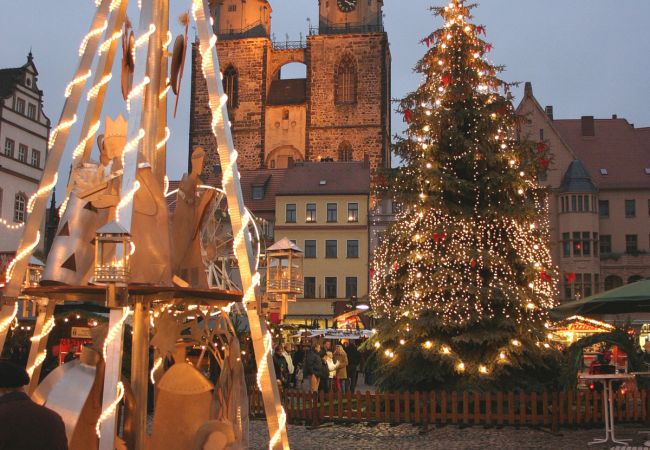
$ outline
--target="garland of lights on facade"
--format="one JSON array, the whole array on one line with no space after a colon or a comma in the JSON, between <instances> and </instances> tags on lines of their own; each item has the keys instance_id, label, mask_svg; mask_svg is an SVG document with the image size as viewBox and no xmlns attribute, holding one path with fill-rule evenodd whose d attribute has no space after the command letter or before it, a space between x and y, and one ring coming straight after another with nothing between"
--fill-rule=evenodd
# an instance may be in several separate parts
<instances>
[{"instance_id":1,"label":"garland of lights on facade","mask_svg":"<svg viewBox=\"0 0 650 450\"><path fill-rule=\"evenodd\" d=\"M492 66L485 57L493 47L480 38L486 28L471 23L470 9L460 0L454 0L446 6L432 9L445 20L444 26L422 40L429 50L415 69L423 75L422 85L401 102L400 110L407 125L406 136L398 142L396 152L405 163L402 173L378 184L378 191L402 193L402 210L374 255L370 300L378 316L390 324L374 336L373 344L387 364L399 364L401 350L414 346L424 353L436 352L448 359L458 373L491 374L497 364L505 364L528 347L549 348L547 311L554 306L556 270L552 263L548 242L547 196L537 183L537 176L549 167L546 143L521 142L518 135L519 121L509 100L510 86L495 76L502 68ZM430 337L417 323L425 316L432 318L438 329L453 337L455 330L470 329L480 323L499 320L511 323L510 335L481 360L465 360L451 340L439 340L433 330Z\"/></svg>"}]
</instances>

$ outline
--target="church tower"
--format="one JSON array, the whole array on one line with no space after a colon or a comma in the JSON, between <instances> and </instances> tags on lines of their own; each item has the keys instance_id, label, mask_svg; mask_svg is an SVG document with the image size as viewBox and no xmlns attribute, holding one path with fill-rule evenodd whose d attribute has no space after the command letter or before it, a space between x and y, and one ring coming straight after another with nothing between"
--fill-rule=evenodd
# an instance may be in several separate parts
<instances>
[{"instance_id":1,"label":"church tower","mask_svg":"<svg viewBox=\"0 0 650 450\"><path fill-rule=\"evenodd\" d=\"M267 0L218 0L213 3L212 12L224 86L227 95L234 142L240 156L239 164L242 169L285 168L292 161L328 158L345 161L369 159L373 168L390 166L390 56L387 36L383 29L382 10L383 0L320 0L319 27L311 29L305 41L271 42L271 6ZM190 146L202 145L207 151L206 177L219 168L215 141L210 129L211 120L205 83L201 74L200 54L196 43L193 48L190 141ZM282 79L283 67L293 62L306 65L306 78Z\"/></svg>"}]
</instances>

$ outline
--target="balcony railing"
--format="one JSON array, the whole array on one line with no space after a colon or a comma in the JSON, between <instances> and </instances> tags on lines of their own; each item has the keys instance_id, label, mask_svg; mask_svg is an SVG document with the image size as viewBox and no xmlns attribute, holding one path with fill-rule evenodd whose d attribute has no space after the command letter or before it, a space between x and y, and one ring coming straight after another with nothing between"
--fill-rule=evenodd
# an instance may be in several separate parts
<instances>
[{"instance_id":1,"label":"balcony railing","mask_svg":"<svg viewBox=\"0 0 650 450\"><path fill-rule=\"evenodd\" d=\"M283 279L279 280L269 280L267 283L267 292L271 293L276 292L283 292L302 293L303 289L303 284L302 280L294 280Z\"/></svg>"},{"instance_id":2,"label":"balcony railing","mask_svg":"<svg viewBox=\"0 0 650 450\"><path fill-rule=\"evenodd\" d=\"M302 40L294 41L284 40L286 41L273 41L272 43L273 49L278 50L288 50L305 49L307 45L306 40Z\"/></svg>"},{"instance_id":3,"label":"balcony railing","mask_svg":"<svg viewBox=\"0 0 650 450\"><path fill-rule=\"evenodd\" d=\"M216 34L220 40L231 40L248 38L252 38L269 37L269 36L264 26L260 20L247 27L242 29L237 29L233 28L217 30Z\"/></svg>"},{"instance_id":4,"label":"balcony railing","mask_svg":"<svg viewBox=\"0 0 650 450\"><path fill-rule=\"evenodd\" d=\"M318 28L314 27L310 27L309 33L310 35L317 34L352 34L375 33L380 33L384 32L384 27L382 23L374 24L353 23L337 24L332 24L326 21L321 20Z\"/></svg>"}]
</instances>

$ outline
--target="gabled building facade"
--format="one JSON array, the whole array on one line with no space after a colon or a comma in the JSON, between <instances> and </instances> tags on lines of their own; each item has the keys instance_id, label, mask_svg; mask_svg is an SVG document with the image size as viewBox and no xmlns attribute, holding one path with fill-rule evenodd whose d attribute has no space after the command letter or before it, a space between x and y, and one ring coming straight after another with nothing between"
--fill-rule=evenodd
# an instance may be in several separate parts
<instances>
[{"instance_id":1,"label":"gabled building facade","mask_svg":"<svg viewBox=\"0 0 650 450\"><path fill-rule=\"evenodd\" d=\"M552 160L546 179L539 181L551 189L549 213L553 260L560 270L559 288L561 301L581 298L650 276L650 128L638 128L615 115L608 119L596 119L590 115L576 119L554 119L552 106L543 109L533 94L532 85L527 82L523 98L516 111L527 121L521 128L521 137L544 142L551 148Z\"/></svg>"},{"instance_id":2,"label":"gabled building facade","mask_svg":"<svg viewBox=\"0 0 650 450\"><path fill-rule=\"evenodd\" d=\"M15 252L17 248L22 231L21 225L25 220L28 213L28 200L38 188L45 164L50 127L50 121L43 111L43 92L37 87L38 73L30 52L24 65L14 68L0 69L0 231L0 252ZM39 248L43 248L42 239Z\"/></svg>"}]
</instances>

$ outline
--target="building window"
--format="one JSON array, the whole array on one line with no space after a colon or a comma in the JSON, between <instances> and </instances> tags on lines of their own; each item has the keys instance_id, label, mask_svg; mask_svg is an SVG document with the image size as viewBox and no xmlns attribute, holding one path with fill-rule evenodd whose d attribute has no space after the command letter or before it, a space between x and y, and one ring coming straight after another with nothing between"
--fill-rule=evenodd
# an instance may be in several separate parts
<instances>
[{"instance_id":1,"label":"building window","mask_svg":"<svg viewBox=\"0 0 650 450\"><path fill-rule=\"evenodd\" d=\"M238 107L238 74L235 68L230 64L226 69L223 74L223 83L224 93L228 96L227 105L229 109L233 109ZM237 6L235 5L229 5L232 6Z\"/></svg>"},{"instance_id":2,"label":"building window","mask_svg":"<svg viewBox=\"0 0 650 450\"><path fill-rule=\"evenodd\" d=\"M348 206L348 222L358 222L359 220L359 210L358 203L349 203Z\"/></svg>"},{"instance_id":3,"label":"building window","mask_svg":"<svg viewBox=\"0 0 650 450\"><path fill-rule=\"evenodd\" d=\"M570 257L571 255L571 248L570 233L563 233L562 236L562 240L563 256L566 257Z\"/></svg>"},{"instance_id":4,"label":"building window","mask_svg":"<svg viewBox=\"0 0 650 450\"><path fill-rule=\"evenodd\" d=\"M619 287L623 285L623 281L621 277L614 275L610 275L605 278L604 283L604 290L606 291Z\"/></svg>"},{"instance_id":5,"label":"building window","mask_svg":"<svg viewBox=\"0 0 650 450\"><path fill-rule=\"evenodd\" d=\"M335 277L325 277L325 297L328 298L337 298L337 278Z\"/></svg>"},{"instance_id":6,"label":"building window","mask_svg":"<svg viewBox=\"0 0 650 450\"><path fill-rule=\"evenodd\" d=\"M265 239L272 240L274 240L274 221L272 220L262 220L261 225L262 223L262 233Z\"/></svg>"},{"instance_id":7,"label":"building window","mask_svg":"<svg viewBox=\"0 0 650 450\"><path fill-rule=\"evenodd\" d=\"M357 74L355 64L351 57L347 56L340 61L336 71L335 82L335 102L338 104L354 104L357 100Z\"/></svg>"},{"instance_id":8,"label":"building window","mask_svg":"<svg viewBox=\"0 0 650 450\"><path fill-rule=\"evenodd\" d=\"M609 201L607 200L599 200L598 204L599 210L599 216L602 218L608 218L609 216Z\"/></svg>"},{"instance_id":9,"label":"building window","mask_svg":"<svg viewBox=\"0 0 650 450\"><path fill-rule=\"evenodd\" d=\"M31 165L35 167L40 167L40 151L35 149L32 149L31 160Z\"/></svg>"},{"instance_id":10,"label":"building window","mask_svg":"<svg viewBox=\"0 0 650 450\"><path fill-rule=\"evenodd\" d=\"M597 257L599 256L599 237L598 233L593 232L593 248L594 256Z\"/></svg>"},{"instance_id":11,"label":"building window","mask_svg":"<svg viewBox=\"0 0 650 450\"><path fill-rule=\"evenodd\" d=\"M576 212L577 210L577 199L576 195L572 195L571 198L571 211Z\"/></svg>"},{"instance_id":12,"label":"building window","mask_svg":"<svg viewBox=\"0 0 650 450\"><path fill-rule=\"evenodd\" d=\"M14 213L14 222L21 223L25 221L26 206L27 200L25 195L21 193L15 194Z\"/></svg>"},{"instance_id":13,"label":"building window","mask_svg":"<svg viewBox=\"0 0 650 450\"><path fill-rule=\"evenodd\" d=\"M5 156L12 158L14 157L14 153L15 143L12 139L6 138L5 142L4 151Z\"/></svg>"},{"instance_id":14,"label":"building window","mask_svg":"<svg viewBox=\"0 0 650 450\"><path fill-rule=\"evenodd\" d=\"M591 234L590 232L583 232L582 235L582 255L585 256L590 256L591 254L591 242L590 238Z\"/></svg>"},{"instance_id":15,"label":"building window","mask_svg":"<svg viewBox=\"0 0 650 450\"><path fill-rule=\"evenodd\" d=\"M325 245L325 254L326 258L337 258L337 240L326 240Z\"/></svg>"},{"instance_id":16,"label":"building window","mask_svg":"<svg viewBox=\"0 0 650 450\"><path fill-rule=\"evenodd\" d=\"M296 204L287 204L286 207L286 223L296 223Z\"/></svg>"},{"instance_id":17,"label":"building window","mask_svg":"<svg viewBox=\"0 0 650 450\"><path fill-rule=\"evenodd\" d=\"M229 5L228 6L228 12L236 12L237 10L237 5L235 4L231 4Z\"/></svg>"},{"instance_id":18,"label":"building window","mask_svg":"<svg viewBox=\"0 0 650 450\"><path fill-rule=\"evenodd\" d=\"M36 105L31 103L28 103L27 111L27 115L30 119L35 120L36 116Z\"/></svg>"},{"instance_id":19,"label":"building window","mask_svg":"<svg viewBox=\"0 0 650 450\"><path fill-rule=\"evenodd\" d=\"M261 200L264 198L265 190L264 186L253 186L252 189L252 199L255 200Z\"/></svg>"},{"instance_id":20,"label":"building window","mask_svg":"<svg viewBox=\"0 0 650 450\"><path fill-rule=\"evenodd\" d=\"M23 144L19 144L18 151L18 160L22 162L26 162L27 160L28 147L27 146Z\"/></svg>"},{"instance_id":21,"label":"building window","mask_svg":"<svg viewBox=\"0 0 650 450\"><path fill-rule=\"evenodd\" d=\"M574 257L582 255L582 251L581 234L580 232L573 232L573 255Z\"/></svg>"},{"instance_id":22,"label":"building window","mask_svg":"<svg viewBox=\"0 0 650 450\"><path fill-rule=\"evenodd\" d=\"M575 276L575 280L573 284L574 290L574 297L577 299L582 298L582 292L583 294L582 287L582 282L583 278L581 273L576 273Z\"/></svg>"},{"instance_id":23,"label":"building window","mask_svg":"<svg viewBox=\"0 0 650 450\"><path fill-rule=\"evenodd\" d=\"M317 211L316 204L314 203L307 203L306 208L306 222L312 223L316 222L317 218Z\"/></svg>"},{"instance_id":24,"label":"building window","mask_svg":"<svg viewBox=\"0 0 650 450\"><path fill-rule=\"evenodd\" d=\"M304 257L308 259L311 259L316 258L316 240L305 240L305 248Z\"/></svg>"},{"instance_id":25,"label":"building window","mask_svg":"<svg viewBox=\"0 0 650 450\"><path fill-rule=\"evenodd\" d=\"M625 236L626 246L626 253L630 254L634 254L638 252L638 240L637 235L627 235Z\"/></svg>"},{"instance_id":26,"label":"building window","mask_svg":"<svg viewBox=\"0 0 650 450\"><path fill-rule=\"evenodd\" d=\"M357 292L358 278L356 277L346 277L345 297L348 298L357 297Z\"/></svg>"},{"instance_id":27,"label":"building window","mask_svg":"<svg viewBox=\"0 0 650 450\"><path fill-rule=\"evenodd\" d=\"M599 246L601 255L611 254L612 250L611 239L611 235L601 235L599 241Z\"/></svg>"},{"instance_id":28,"label":"building window","mask_svg":"<svg viewBox=\"0 0 650 450\"><path fill-rule=\"evenodd\" d=\"M599 279L600 281L599 274L594 274L594 293L596 294L600 292L600 284Z\"/></svg>"},{"instance_id":29,"label":"building window","mask_svg":"<svg viewBox=\"0 0 650 450\"><path fill-rule=\"evenodd\" d=\"M585 197L584 195L584 209L586 212L590 212L590 196L586 195Z\"/></svg>"},{"instance_id":30,"label":"building window","mask_svg":"<svg viewBox=\"0 0 650 450\"><path fill-rule=\"evenodd\" d=\"M353 160L353 156L352 147L350 143L346 141L344 141L339 145L338 152L338 160L341 161L351 161Z\"/></svg>"},{"instance_id":31,"label":"building window","mask_svg":"<svg viewBox=\"0 0 650 450\"><path fill-rule=\"evenodd\" d=\"M304 298L316 298L316 282L315 277L304 277L304 288L303 292L304 294Z\"/></svg>"},{"instance_id":32,"label":"building window","mask_svg":"<svg viewBox=\"0 0 650 450\"><path fill-rule=\"evenodd\" d=\"M648 214L650 217L650 199L648 199Z\"/></svg>"},{"instance_id":33,"label":"building window","mask_svg":"<svg viewBox=\"0 0 650 450\"><path fill-rule=\"evenodd\" d=\"M327 222L337 222L337 204L335 203L328 203L327 206Z\"/></svg>"},{"instance_id":34,"label":"building window","mask_svg":"<svg viewBox=\"0 0 650 450\"><path fill-rule=\"evenodd\" d=\"M358 258L359 256L359 241L357 240L348 240L347 243L347 258Z\"/></svg>"},{"instance_id":35,"label":"building window","mask_svg":"<svg viewBox=\"0 0 650 450\"><path fill-rule=\"evenodd\" d=\"M16 101L16 112L17 112L24 115L25 113L25 100L20 98L17 98Z\"/></svg>"},{"instance_id":36,"label":"building window","mask_svg":"<svg viewBox=\"0 0 650 450\"><path fill-rule=\"evenodd\" d=\"M579 212L583 212L584 211L583 202L583 196L578 196L577 201L578 199L578 210Z\"/></svg>"},{"instance_id":37,"label":"building window","mask_svg":"<svg viewBox=\"0 0 650 450\"><path fill-rule=\"evenodd\" d=\"M633 199L631 200L625 200L625 217L628 218L634 218L636 214L635 200Z\"/></svg>"},{"instance_id":38,"label":"building window","mask_svg":"<svg viewBox=\"0 0 650 450\"><path fill-rule=\"evenodd\" d=\"M32 80L31 76L27 75L25 79L25 84L27 87L31 87L32 85Z\"/></svg>"}]
</instances>

